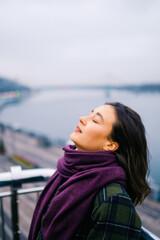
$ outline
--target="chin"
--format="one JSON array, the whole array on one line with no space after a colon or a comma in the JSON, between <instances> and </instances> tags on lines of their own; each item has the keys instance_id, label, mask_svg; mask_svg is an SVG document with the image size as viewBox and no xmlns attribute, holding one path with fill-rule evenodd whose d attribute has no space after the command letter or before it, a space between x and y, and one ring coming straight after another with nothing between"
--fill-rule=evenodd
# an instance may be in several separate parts
<instances>
[{"instance_id":1,"label":"chin","mask_svg":"<svg viewBox=\"0 0 160 240\"><path fill-rule=\"evenodd\" d=\"M70 139L73 143L74 144L77 146L77 144L79 141L78 140L80 139L78 139L76 134L74 132L70 135Z\"/></svg>"},{"instance_id":2,"label":"chin","mask_svg":"<svg viewBox=\"0 0 160 240\"><path fill-rule=\"evenodd\" d=\"M70 139L74 144L75 142L74 143L75 138L74 134L75 136L74 131L72 134L71 132Z\"/></svg>"}]
</instances>

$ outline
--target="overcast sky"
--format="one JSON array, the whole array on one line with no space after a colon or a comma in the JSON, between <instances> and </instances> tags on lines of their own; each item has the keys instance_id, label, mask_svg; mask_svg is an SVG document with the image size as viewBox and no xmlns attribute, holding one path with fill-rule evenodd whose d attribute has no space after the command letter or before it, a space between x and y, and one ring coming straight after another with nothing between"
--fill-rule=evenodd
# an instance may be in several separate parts
<instances>
[{"instance_id":1,"label":"overcast sky","mask_svg":"<svg viewBox=\"0 0 160 240\"><path fill-rule=\"evenodd\" d=\"M58 83L67 84L73 83L76 84L84 83L93 84L98 83L102 84L139 83L160 82L160 0L65 0L0 0L0 76L14 79L22 83L32 86L53 85Z\"/></svg>"}]
</instances>

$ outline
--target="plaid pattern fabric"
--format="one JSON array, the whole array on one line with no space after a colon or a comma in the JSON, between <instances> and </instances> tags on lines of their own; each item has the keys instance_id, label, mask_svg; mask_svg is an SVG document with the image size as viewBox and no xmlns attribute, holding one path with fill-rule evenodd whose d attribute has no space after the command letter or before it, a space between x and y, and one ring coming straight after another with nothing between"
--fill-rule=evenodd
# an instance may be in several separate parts
<instances>
[{"instance_id":1,"label":"plaid pattern fabric","mask_svg":"<svg viewBox=\"0 0 160 240\"><path fill-rule=\"evenodd\" d=\"M86 214L86 218L78 229L73 239L74 240L136 240L140 239L141 231L141 222L139 217L136 211L130 198L124 188L119 184L114 183L106 186L97 194L94 201L90 212ZM40 229L40 231L36 239L37 240L44 240ZM68 228L71 223L68 223Z\"/></svg>"},{"instance_id":2,"label":"plaid pattern fabric","mask_svg":"<svg viewBox=\"0 0 160 240\"><path fill-rule=\"evenodd\" d=\"M91 223L89 232L85 235L77 234L74 239L78 240L82 239L93 240L136 240L140 239L141 231L141 222L139 217L136 211L130 198L125 190L121 185L117 184L110 184L112 185L105 186L97 195L94 202L93 206L93 210L91 216ZM90 225L86 221L83 225L86 226L86 224ZM79 231L79 232L83 230L83 226Z\"/></svg>"}]
</instances>

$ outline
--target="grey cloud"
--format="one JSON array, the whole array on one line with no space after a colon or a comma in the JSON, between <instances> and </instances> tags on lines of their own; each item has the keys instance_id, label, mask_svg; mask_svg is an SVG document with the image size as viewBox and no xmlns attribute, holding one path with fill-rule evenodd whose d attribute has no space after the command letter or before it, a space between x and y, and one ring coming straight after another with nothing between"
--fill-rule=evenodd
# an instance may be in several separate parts
<instances>
[{"instance_id":1,"label":"grey cloud","mask_svg":"<svg viewBox=\"0 0 160 240\"><path fill-rule=\"evenodd\" d=\"M14 0L15 1L8 0L4 1L0 1L0 30L1 34L0 43L0 75L13 78L17 78L22 82L32 85L37 85L61 83L71 83L88 82L92 83L97 80L101 83L113 80L115 75L115 83L128 82L160 81L160 72L158 64L160 61L160 48L159 44L160 40L160 15L159 17L160 4L159 0L138 0L134 1L122 0L108 0L64 1Z\"/></svg>"}]
</instances>

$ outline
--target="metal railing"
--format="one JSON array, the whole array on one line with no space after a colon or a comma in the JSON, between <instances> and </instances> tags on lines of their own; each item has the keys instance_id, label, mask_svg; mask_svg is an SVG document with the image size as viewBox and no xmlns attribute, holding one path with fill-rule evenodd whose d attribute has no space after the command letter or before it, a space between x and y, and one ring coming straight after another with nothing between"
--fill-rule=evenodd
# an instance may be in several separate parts
<instances>
[{"instance_id":1,"label":"metal railing","mask_svg":"<svg viewBox=\"0 0 160 240\"><path fill-rule=\"evenodd\" d=\"M4 240L6 239L5 228L4 208L3 207L3 198L10 197L11 201L11 212L12 232L12 236L13 240L20 240L20 236L19 219L18 197L18 195L19 195L31 193L38 193L42 191L44 187L35 187L31 188L21 189L22 185L22 184L29 183L46 181L56 170L54 169L46 169L46 168L27 170L22 170L20 166L13 166L15 167L11 167L11 172L0 173L0 187L4 187L8 186L12 189L11 190L7 192L1 192L0 195L0 203L1 225L1 235L2 235L0 239ZM146 228L142 227L141 236L141 240L160 240L160 238L146 229Z\"/></svg>"},{"instance_id":2,"label":"metal railing","mask_svg":"<svg viewBox=\"0 0 160 240\"><path fill-rule=\"evenodd\" d=\"M154 234L150 232L150 231L143 227L141 229L141 240L160 240L160 238Z\"/></svg>"},{"instance_id":3,"label":"metal railing","mask_svg":"<svg viewBox=\"0 0 160 240\"><path fill-rule=\"evenodd\" d=\"M12 166L10 172L0 173L0 187L4 187L8 186L10 187L10 191L8 192L0 193L0 203L1 223L1 231L2 239L4 240L6 239L5 232L4 208L3 205L3 198L10 197L11 215L12 230L12 234L13 240L20 240L19 216L18 199L18 195L33 193L37 192L38 193L43 190L43 187L36 187L32 188L22 189L22 184L26 184L30 183L46 181L55 171L55 169L46 169L46 168L27 170L22 170L20 166Z\"/></svg>"}]
</instances>

